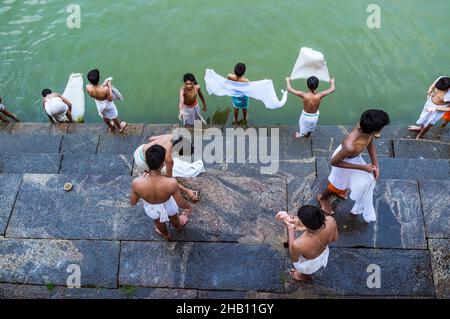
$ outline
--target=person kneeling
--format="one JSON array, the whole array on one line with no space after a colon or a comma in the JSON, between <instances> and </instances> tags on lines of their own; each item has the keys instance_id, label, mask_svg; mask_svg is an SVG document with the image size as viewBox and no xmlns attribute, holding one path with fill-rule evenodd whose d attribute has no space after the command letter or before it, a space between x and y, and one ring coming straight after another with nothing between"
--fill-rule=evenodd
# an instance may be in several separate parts
<instances>
[{"instance_id":1,"label":"person kneeling","mask_svg":"<svg viewBox=\"0 0 450 319\"><path fill-rule=\"evenodd\" d=\"M327 265L329 254L329 244L338 240L338 231L336 222L333 217L325 215L324 211L317 207L308 205L301 207L298 211L298 217L289 216L286 212L282 211L276 215L276 220L285 222L288 232L288 236L289 252L295 269L291 269L290 274L296 281L312 281L311 275ZM295 239L295 230L303 231L302 235Z\"/></svg>"}]
</instances>

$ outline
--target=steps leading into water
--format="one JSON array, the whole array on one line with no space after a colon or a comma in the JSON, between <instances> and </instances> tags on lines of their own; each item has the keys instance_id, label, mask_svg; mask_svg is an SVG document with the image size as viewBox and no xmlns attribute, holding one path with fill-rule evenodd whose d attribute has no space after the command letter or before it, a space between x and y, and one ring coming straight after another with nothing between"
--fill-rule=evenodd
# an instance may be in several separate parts
<instances>
[{"instance_id":1,"label":"steps leading into water","mask_svg":"<svg viewBox=\"0 0 450 319\"><path fill-rule=\"evenodd\" d=\"M153 135L170 132L177 125L131 125L124 135L107 133L105 124L68 124L58 125L26 123L0 126L0 266L0 297L79 298L293 298L385 296L432 298L450 296L450 277L447 271L450 249L450 232L448 195L450 191L450 135L448 129L426 141L414 141L406 128L388 127L377 141L382 178L377 184L374 199L378 219L376 223L367 224L359 217L349 216L352 201L335 200L333 204L340 232L340 241L332 246L328 267L316 274L314 284L297 284L286 275L292 265L283 246L286 236L283 226L274 222L275 211L287 210L293 213L302 204L316 204L315 195L325 187L329 169L329 157L350 127L319 127L311 139L293 140L294 127L279 127L279 170L273 175L262 175L259 164L206 163L207 172L200 177L179 180L187 186L201 191L201 198L186 229L174 235L173 242L167 243L153 233L153 223L145 214L141 205L129 207L128 197L131 180L138 172L131 157L136 147ZM384 277L381 289L371 289L366 286L367 268L371 264L380 265ZM81 289L66 289L67 266L71 264L78 264L82 270ZM74 185L72 192L65 192L62 187L68 181Z\"/></svg>"}]
</instances>

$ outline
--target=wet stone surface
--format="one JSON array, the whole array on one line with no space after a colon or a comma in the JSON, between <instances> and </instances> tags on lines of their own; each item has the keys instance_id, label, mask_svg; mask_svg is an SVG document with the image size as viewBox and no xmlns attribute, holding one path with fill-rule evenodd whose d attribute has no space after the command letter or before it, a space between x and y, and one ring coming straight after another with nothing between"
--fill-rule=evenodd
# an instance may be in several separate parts
<instances>
[{"instance_id":1,"label":"wet stone surface","mask_svg":"<svg viewBox=\"0 0 450 319\"><path fill-rule=\"evenodd\" d=\"M450 298L450 239L430 239L429 242L430 248L434 282L436 288L436 294L437 298L444 298L446 299Z\"/></svg>"},{"instance_id":2,"label":"wet stone surface","mask_svg":"<svg viewBox=\"0 0 450 319\"><path fill-rule=\"evenodd\" d=\"M395 156L398 158L415 158L438 159L450 159L450 143L436 142L427 141L405 140L395 140L394 143Z\"/></svg>"},{"instance_id":3,"label":"wet stone surface","mask_svg":"<svg viewBox=\"0 0 450 319\"><path fill-rule=\"evenodd\" d=\"M16 197L22 179L22 175L0 175L0 229L0 236L4 235L8 221L10 217Z\"/></svg>"},{"instance_id":4,"label":"wet stone surface","mask_svg":"<svg viewBox=\"0 0 450 319\"><path fill-rule=\"evenodd\" d=\"M419 182L426 228L428 238L450 238L450 203L449 199L450 189L450 180L444 181L421 181Z\"/></svg>"},{"instance_id":5,"label":"wet stone surface","mask_svg":"<svg viewBox=\"0 0 450 319\"><path fill-rule=\"evenodd\" d=\"M62 137L57 135L8 135L2 134L0 137L0 143L2 146L0 149L0 154L10 154L33 153L59 153Z\"/></svg>"},{"instance_id":6,"label":"wet stone surface","mask_svg":"<svg viewBox=\"0 0 450 319\"><path fill-rule=\"evenodd\" d=\"M87 175L103 175L108 176L127 175L131 175L133 164L132 156L128 155L98 154L88 154L66 153L63 157L61 164L60 174Z\"/></svg>"},{"instance_id":7,"label":"wet stone surface","mask_svg":"<svg viewBox=\"0 0 450 319\"><path fill-rule=\"evenodd\" d=\"M17 174L32 173L51 174L57 174L60 168L61 156L60 154L48 154L42 153L38 154L28 153L23 153L21 154L0 154L0 173Z\"/></svg>"}]
</instances>

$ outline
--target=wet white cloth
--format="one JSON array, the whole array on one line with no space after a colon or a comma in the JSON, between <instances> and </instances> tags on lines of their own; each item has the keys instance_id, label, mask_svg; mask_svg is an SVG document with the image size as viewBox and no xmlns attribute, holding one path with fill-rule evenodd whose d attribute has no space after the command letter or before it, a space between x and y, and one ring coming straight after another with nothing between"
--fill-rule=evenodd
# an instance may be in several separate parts
<instances>
[{"instance_id":1,"label":"wet white cloth","mask_svg":"<svg viewBox=\"0 0 450 319\"><path fill-rule=\"evenodd\" d=\"M425 127L429 125L434 125L441 119L445 112L439 111L435 111L431 112L427 111L428 108L433 107L446 107L450 104L440 105L433 104L432 97L429 96L425 104L422 112L419 118L416 123ZM445 95L444 97L444 101L446 102L450 102L450 96Z\"/></svg>"},{"instance_id":2,"label":"wet white cloth","mask_svg":"<svg viewBox=\"0 0 450 319\"><path fill-rule=\"evenodd\" d=\"M197 103L195 107L191 107L184 105L182 111L181 119L183 123L183 125L194 125L194 121L197 120L201 120L205 125L206 123L200 112L200 109L198 104Z\"/></svg>"},{"instance_id":3,"label":"wet white cloth","mask_svg":"<svg viewBox=\"0 0 450 319\"><path fill-rule=\"evenodd\" d=\"M173 177L195 177L206 171L202 160L201 159L191 163L182 160L175 157L173 158L174 164L172 172ZM143 149L145 145L143 144L136 149L134 153L134 157L135 163L138 167L144 170L149 170L148 166L145 160L145 155ZM161 172L165 175L165 166Z\"/></svg>"},{"instance_id":4,"label":"wet white cloth","mask_svg":"<svg viewBox=\"0 0 450 319\"><path fill-rule=\"evenodd\" d=\"M178 214L178 207L175 200L172 195L167 202L159 204L151 204L143 200L144 209L147 215L151 218L155 220L159 220L162 224L170 221L169 216L173 216Z\"/></svg>"},{"instance_id":5,"label":"wet white cloth","mask_svg":"<svg viewBox=\"0 0 450 319\"><path fill-rule=\"evenodd\" d=\"M316 127L319 118L320 112L318 111L317 113L313 114L302 111L302 113L299 120L299 127L300 131L299 131L301 136L304 136L314 131Z\"/></svg>"},{"instance_id":6,"label":"wet white cloth","mask_svg":"<svg viewBox=\"0 0 450 319\"><path fill-rule=\"evenodd\" d=\"M294 263L293 264L295 268L299 273L307 275L310 275L327 266L329 255L329 247L327 246L323 253L314 259L309 260L305 258L301 255L299 257L299 261L298 261Z\"/></svg>"},{"instance_id":7,"label":"wet white cloth","mask_svg":"<svg viewBox=\"0 0 450 319\"><path fill-rule=\"evenodd\" d=\"M357 215L362 214L366 222L376 221L376 215L373 203L373 193L376 182L374 175L361 170L341 168L332 166L331 172L328 178L329 182L336 188L340 190L345 190L350 189L351 191L349 196L355 203L351 211L352 214ZM348 158L344 159L344 162L357 165L365 165L367 164L361 155L354 158ZM342 144L333 152L333 158L342 148Z\"/></svg>"},{"instance_id":8,"label":"wet white cloth","mask_svg":"<svg viewBox=\"0 0 450 319\"><path fill-rule=\"evenodd\" d=\"M112 120L118 117L118 111L113 101L111 101L111 102L107 100L101 101L95 99L95 101L97 108L99 116L103 118Z\"/></svg>"},{"instance_id":9,"label":"wet white cloth","mask_svg":"<svg viewBox=\"0 0 450 319\"><path fill-rule=\"evenodd\" d=\"M287 91L282 90L283 97L279 101L276 94L272 80L265 80L249 82L238 82L229 80L217 74L211 69L206 69L205 76L206 89L210 95L212 94L218 96L231 96L238 97L247 96L263 102L266 108L271 109L275 109L283 107L287 100Z\"/></svg>"},{"instance_id":10,"label":"wet white cloth","mask_svg":"<svg viewBox=\"0 0 450 319\"><path fill-rule=\"evenodd\" d=\"M57 122L61 122L68 121L66 114L68 110L68 105L59 97L53 97L45 101L44 106L46 113L50 116Z\"/></svg>"},{"instance_id":11,"label":"wet white cloth","mask_svg":"<svg viewBox=\"0 0 450 319\"><path fill-rule=\"evenodd\" d=\"M312 76L317 77L320 81L330 82L330 78L329 73L324 56L321 52L314 50L310 48L302 47L290 77L292 79L306 79Z\"/></svg>"},{"instance_id":12,"label":"wet white cloth","mask_svg":"<svg viewBox=\"0 0 450 319\"><path fill-rule=\"evenodd\" d=\"M122 95L118 89L115 86L111 85L112 97L113 100L124 100L124 99ZM109 77L104 81L103 86L106 86L106 82L108 81L112 81L114 79L111 77Z\"/></svg>"},{"instance_id":13,"label":"wet white cloth","mask_svg":"<svg viewBox=\"0 0 450 319\"><path fill-rule=\"evenodd\" d=\"M4 105L0 103L0 110L5 110L5 106Z\"/></svg>"}]
</instances>

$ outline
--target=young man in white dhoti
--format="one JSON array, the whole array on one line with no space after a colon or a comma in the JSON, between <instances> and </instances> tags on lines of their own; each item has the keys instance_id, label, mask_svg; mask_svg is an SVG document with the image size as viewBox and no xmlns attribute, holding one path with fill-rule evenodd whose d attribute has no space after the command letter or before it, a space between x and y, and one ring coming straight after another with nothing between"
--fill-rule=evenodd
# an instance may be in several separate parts
<instances>
[{"instance_id":1,"label":"young man in white dhoti","mask_svg":"<svg viewBox=\"0 0 450 319\"><path fill-rule=\"evenodd\" d=\"M286 76L287 88L288 91L303 99L303 103L304 107L301 115L299 121L299 132L296 132L295 136L296 138L305 137L309 137L311 133L315 130L320 114L319 109L322 99L326 96L335 92L335 84L334 79L330 80L331 87L326 90L321 92L317 92L319 84L319 80L314 76L307 78L307 85L310 91L311 92L303 92L298 90L294 90L291 85L291 79Z\"/></svg>"},{"instance_id":2,"label":"young man in white dhoti","mask_svg":"<svg viewBox=\"0 0 450 319\"><path fill-rule=\"evenodd\" d=\"M68 122L73 123L73 119L71 114L72 106L71 102L69 101L60 94L54 93L49 89L44 89L42 92L42 103L44 110L48 117L51 123L61 123Z\"/></svg>"},{"instance_id":3,"label":"young man in white dhoti","mask_svg":"<svg viewBox=\"0 0 450 319\"><path fill-rule=\"evenodd\" d=\"M314 206L303 206L298 210L297 217L290 216L285 212L279 212L276 217L277 221L282 221L287 225L288 235L289 252L295 269L290 269L290 274L296 281L312 281L312 274L327 266L329 254L329 244L338 240L338 231L336 222L334 218L330 216L326 216L322 210ZM295 230L304 231L300 237L295 238Z\"/></svg>"},{"instance_id":4,"label":"young man in white dhoti","mask_svg":"<svg viewBox=\"0 0 450 319\"><path fill-rule=\"evenodd\" d=\"M316 197L322 208L328 215L333 215L332 207L328 200L333 194L346 199L348 190L350 190L350 198L356 202L351 211L354 215L363 214L364 219L368 222L377 220L373 204L373 192L375 185L375 180L379 178L380 172L376 149L373 139L375 137L379 138L383 128L390 123L389 117L387 113L381 110L368 110L362 114L360 121L354 129L342 142L332 155L331 162L332 169L328 179L329 183L327 189ZM367 148L372 164L367 164L360 154Z\"/></svg>"},{"instance_id":5,"label":"young man in white dhoti","mask_svg":"<svg viewBox=\"0 0 450 319\"><path fill-rule=\"evenodd\" d=\"M186 225L192 212L191 206L181 195L179 184L175 178L169 178L162 175L161 170L164 164L166 153L165 148L160 145L154 145L145 151L146 162L149 168L149 172L146 172L139 177L133 180L130 198L130 204L133 206L137 204L140 198L144 200L144 208L147 215L155 221L155 232L167 240L171 240L171 235L167 228L166 223L170 222L178 232ZM179 215L179 208L186 210Z\"/></svg>"},{"instance_id":6,"label":"young man in white dhoti","mask_svg":"<svg viewBox=\"0 0 450 319\"><path fill-rule=\"evenodd\" d=\"M100 78L100 74L99 70L95 69L89 72L87 76L90 83L86 87L88 93L94 100L96 104L99 116L103 118L104 122L108 125L109 131L113 131L117 128L122 133L127 124L126 122L120 122L118 115L118 111L116 106L113 101L114 97L111 81L106 81L105 85L99 85Z\"/></svg>"},{"instance_id":7,"label":"young man in white dhoti","mask_svg":"<svg viewBox=\"0 0 450 319\"><path fill-rule=\"evenodd\" d=\"M198 101L197 97L199 97L202 102L203 106L202 108L203 112L207 111L206 101L202 93L200 85L197 82L193 74L187 72L183 78L184 85L180 89L179 94L180 98L179 105L179 119L183 121L183 125L194 125L194 120L202 120L202 122L205 122L201 115Z\"/></svg>"},{"instance_id":8,"label":"young man in white dhoti","mask_svg":"<svg viewBox=\"0 0 450 319\"><path fill-rule=\"evenodd\" d=\"M449 117L445 113L450 111L450 77L441 76L431 85L427 93L427 99L422 112L416 124L419 125L412 125L408 127L409 130L418 132L416 139L422 139L427 132L442 118L446 122Z\"/></svg>"},{"instance_id":9,"label":"young man in white dhoti","mask_svg":"<svg viewBox=\"0 0 450 319\"><path fill-rule=\"evenodd\" d=\"M173 177L173 172L175 161L172 154L173 146L180 142L183 139L181 138L175 141L173 139L173 134L164 134L166 135L153 136L149 138L149 143L140 145L134 153L134 160L137 166L145 171L150 172L149 168L147 164L145 155L147 150L154 145L158 145L162 146L166 150L164 162L165 172L165 176L170 178ZM193 202L199 201L198 192L194 191L183 186L179 185L181 191L185 193L190 197ZM201 168L194 167L194 164L190 164L189 168L196 169L200 172L204 170L203 164ZM177 160L177 164L182 166L184 162L178 159Z\"/></svg>"}]
</instances>

